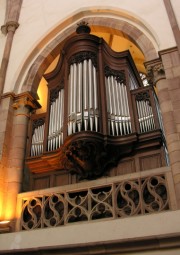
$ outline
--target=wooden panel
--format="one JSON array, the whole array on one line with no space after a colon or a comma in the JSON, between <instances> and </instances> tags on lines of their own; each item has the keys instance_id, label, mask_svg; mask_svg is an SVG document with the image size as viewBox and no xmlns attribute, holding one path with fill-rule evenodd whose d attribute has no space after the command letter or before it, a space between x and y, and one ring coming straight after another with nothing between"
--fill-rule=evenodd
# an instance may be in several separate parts
<instances>
[{"instance_id":1,"label":"wooden panel","mask_svg":"<svg viewBox=\"0 0 180 255\"><path fill-rule=\"evenodd\" d=\"M140 158L140 165L141 171L157 168L161 167L162 165L161 159L161 155L159 154L153 154L155 155L151 155L143 157Z\"/></svg>"},{"instance_id":2,"label":"wooden panel","mask_svg":"<svg viewBox=\"0 0 180 255\"><path fill-rule=\"evenodd\" d=\"M135 164L135 163L134 159L127 159L127 160L120 162L117 167L112 168L109 173L109 176L114 176L121 175L129 173L132 173L136 171Z\"/></svg>"},{"instance_id":3,"label":"wooden panel","mask_svg":"<svg viewBox=\"0 0 180 255\"><path fill-rule=\"evenodd\" d=\"M54 176L54 185L52 186L61 186L70 184L69 175L67 172L63 171L63 173L61 170L61 173L56 173Z\"/></svg>"},{"instance_id":4,"label":"wooden panel","mask_svg":"<svg viewBox=\"0 0 180 255\"><path fill-rule=\"evenodd\" d=\"M128 160L127 160L123 162L120 163L117 168L117 175L121 175L129 173L132 173L136 171L135 166L135 164L134 159L130 159Z\"/></svg>"},{"instance_id":5,"label":"wooden panel","mask_svg":"<svg viewBox=\"0 0 180 255\"><path fill-rule=\"evenodd\" d=\"M48 188L50 187L50 176L43 176L41 177L37 177L39 178L35 177L33 179L33 189L36 190Z\"/></svg>"}]
</instances>

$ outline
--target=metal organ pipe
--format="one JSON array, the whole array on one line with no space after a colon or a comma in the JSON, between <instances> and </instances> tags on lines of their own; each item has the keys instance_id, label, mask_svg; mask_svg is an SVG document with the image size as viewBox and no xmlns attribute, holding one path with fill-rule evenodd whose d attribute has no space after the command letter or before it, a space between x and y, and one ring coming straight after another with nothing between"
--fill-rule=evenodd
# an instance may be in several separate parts
<instances>
[{"instance_id":1,"label":"metal organ pipe","mask_svg":"<svg viewBox=\"0 0 180 255\"><path fill-rule=\"evenodd\" d=\"M112 107L111 118L112 134L114 137L115 133L115 114L116 116L115 102L114 87L114 78L112 75L109 80L110 84L110 88L111 92L110 97L111 95L111 103Z\"/></svg>"},{"instance_id":2,"label":"metal organ pipe","mask_svg":"<svg viewBox=\"0 0 180 255\"><path fill-rule=\"evenodd\" d=\"M91 59L89 59L88 64L88 72L89 84L88 88L89 86L89 107L90 123L90 130L93 131L94 119L94 109L93 94L94 94L93 89L93 83L92 74L93 76L92 67L92 63Z\"/></svg>"},{"instance_id":3,"label":"metal organ pipe","mask_svg":"<svg viewBox=\"0 0 180 255\"><path fill-rule=\"evenodd\" d=\"M77 80L77 67L75 63L74 62L73 69L73 100L72 104L73 104L72 110L72 114L73 128L73 133L77 132L76 131L76 103L77 97L76 99L77 86L76 88Z\"/></svg>"},{"instance_id":4,"label":"metal organ pipe","mask_svg":"<svg viewBox=\"0 0 180 255\"><path fill-rule=\"evenodd\" d=\"M127 92L127 88L126 85L123 84L124 96L125 105L126 113L126 122L127 132L128 134L132 132L131 126L130 115L129 107L128 102Z\"/></svg>"},{"instance_id":5,"label":"metal organ pipe","mask_svg":"<svg viewBox=\"0 0 180 255\"><path fill-rule=\"evenodd\" d=\"M84 128L86 132L88 129L88 119L89 115L88 110L88 82L87 77L88 79L87 64L87 60L84 60L83 67L83 107L84 123Z\"/></svg>"},{"instance_id":6,"label":"metal organ pipe","mask_svg":"<svg viewBox=\"0 0 180 255\"><path fill-rule=\"evenodd\" d=\"M77 87L77 122L78 132L80 132L82 128L82 63L81 61L78 65L78 73L77 80L78 78Z\"/></svg>"},{"instance_id":7,"label":"metal organ pipe","mask_svg":"<svg viewBox=\"0 0 180 255\"><path fill-rule=\"evenodd\" d=\"M108 80L106 76L105 78L105 82L106 92L106 96L107 108L108 122L108 129L110 135L111 118L110 115L110 104L109 91Z\"/></svg>"},{"instance_id":8,"label":"metal organ pipe","mask_svg":"<svg viewBox=\"0 0 180 255\"><path fill-rule=\"evenodd\" d=\"M120 127L119 122L120 124L120 109L119 104L118 89L118 84L116 78L114 81L114 86L115 102L116 106L115 121L116 131L117 135L119 135L119 131ZM120 133L121 135L121 132Z\"/></svg>"},{"instance_id":9,"label":"metal organ pipe","mask_svg":"<svg viewBox=\"0 0 180 255\"><path fill-rule=\"evenodd\" d=\"M63 127L64 111L64 89L61 89L60 94L60 111L59 120L60 118L59 124L60 122L59 131L59 146L63 144Z\"/></svg>"},{"instance_id":10,"label":"metal organ pipe","mask_svg":"<svg viewBox=\"0 0 180 255\"><path fill-rule=\"evenodd\" d=\"M120 100L121 115L122 129L122 134L125 134L125 116L124 107L123 98L122 89L122 85L119 83L118 82L119 87L118 85L120 98L119 100Z\"/></svg>"},{"instance_id":11,"label":"metal organ pipe","mask_svg":"<svg viewBox=\"0 0 180 255\"><path fill-rule=\"evenodd\" d=\"M99 119L98 104L97 89L97 78L96 73L96 69L93 65L93 80L94 96L94 106L95 122L95 131L98 132L98 117Z\"/></svg>"},{"instance_id":12,"label":"metal organ pipe","mask_svg":"<svg viewBox=\"0 0 180 255\"><path fill-rule=\"evenodd\" d=\"M72 133L72 113L73 97L73 65L70 66L69 82L69 100L68 104L69 114L68 131L68 135L71 135Z\"/></svg>"},{"instance_id":13,"label":"metal organ pipe","mask_svg":"<svg viewBox=\"0 0 180 255\"><path fill-rule=\"evenodd\" d=\"M124 134L123 133L122 118L122 106L121 108L122 104L121 95L120 88L121 84L116 80L116 88L117 100L119 112L118 110L118 119L120 131L120 135Z\"/></svg>"}]
</instances>

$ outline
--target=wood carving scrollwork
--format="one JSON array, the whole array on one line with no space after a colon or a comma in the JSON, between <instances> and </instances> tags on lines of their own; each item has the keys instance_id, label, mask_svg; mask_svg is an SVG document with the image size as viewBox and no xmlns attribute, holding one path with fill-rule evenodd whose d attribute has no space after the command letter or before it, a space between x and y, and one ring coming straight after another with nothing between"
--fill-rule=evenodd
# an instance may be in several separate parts
<instances>
[{"instance_id":1,"label":"wood carving scrollwork","mask_svg":"<svg viewBox=\"0 0 180 255\"><path fill-rule=\"evenodd\" d=\"M73 137L72 135L71 141L66 144L63 149L63 156L61 157L61 161L64 169L68 170L72 174L77 174L79 180L86 179L95 179L99 177L107 174L108 170L117 165L122 155L128 154L133 148L133 142L130 141L128 144L119 146L114 144L115 143L97 134L94 138L90 133L88 138L84 139L80 137Z\"/></svg>"},{"instance_id":2,"label":"wood carving scrollwork","mask_svg":"<svg viewBox=\"0 0 180 255\"><path fill-rule=\"evenodd\" d=\"M83 51L81 52L80 52L72 56L69 61L69 65L76 63L76 64L79 63L83 62L85 60L91 59L94 66L95 67L97 68L97 54L93 52L87 51Z\"/></svg>"},{"instance_id":3,"label":"wood carving scrollwork","mask_svg":"<svg viewBox=\"0 0 180 255\"><path fill-rule=\"evenodd\" d=\"M62 90L60 89L64 87L64 83L65 82L61 81L60 85L50 91L50 101L51 105L53 101L54 102L58 97L59 95L59 91Z\"/></svg>"},{"instance_id":4,"label":"wood carving scrollwork","mask_svg":"<svg viewBox=\"0 0 180 255\"><path fill-rule=\"evenodd\" d=\"M45 119L43 118L38 118L40 119L35 119L33 122L33 132L34 134L34 130L40 126L44 125L45 121Z\"/></svg>"},{"instance_id":5,"label":"wood carving scrollwork","mask_svg":"<svg viewBox=\"0 0 180 255\"><path fill-rule=\"evenodd\" d=\"M149 92L147 91L143 92L137 93L135 97L136 101L147 101L149 105L151 105Z\"/></svg>"},{"instance_id":6,"label":"wood carving scrollwork","mask_svg":"<svg viewBox=\"0 0 180 255\"><path fill-rule=\"evenodd\" d=\"M103 144L94 141L86 140L81 140L79 141L75 141L65 148L65 155L64 166L70 173L74 174L74 173L78 174L79 178L82 179L93 179L98 177L99 176L103 175L105 166L106 166L108 162L107 152L103 146Z\"/></svg>"},{"instance_id":7,"label":"wood carving scrollwork","mask_svg":"<svg viewBox=\"0 0 180 255\"><path fill-rule=\"evenodd\" d=\"M104 71L105 71L105 75L106 77L111 76L115 76L117 81L117 82L126 84L125 74L124 70L116 70L112 69L108 66L105 66Z\"/></svg>"}]
</instances>

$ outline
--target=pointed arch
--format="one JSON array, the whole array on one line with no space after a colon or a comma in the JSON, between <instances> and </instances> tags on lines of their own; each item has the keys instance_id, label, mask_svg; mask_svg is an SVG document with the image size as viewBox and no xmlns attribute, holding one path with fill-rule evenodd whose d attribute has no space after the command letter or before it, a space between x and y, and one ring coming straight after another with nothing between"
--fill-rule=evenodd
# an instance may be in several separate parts
<instances>
[{"instance_id":1,"label":"pointed arch","mask_svg":"<svg viewBox=\"0 0 180 255\"><path fill-rule=\"evenodd\" d=\"M115 30L123 32L125 34L140 48L144 55L147 62L158 57L158 44L154 38L151 32L147 27L145 32L145 27L143 23L134 18L132 23L131 21L131 17L119 19L122 15L118 17L117 12L115 15L112 10L106 11L101 10L101 12L98 10L94 10L93 15L91 17L87 11L83 11L73 16L73 22L71 25L72 19L71 17L62 23L51 32L52 39L45 44L44 48L38 56L37 56L29 69L23 82L22 81L23 74L21 72L18 78L15 87L15 91L21 82L22 86L20 92L30 91L35 94L42 76L47 68L58 54L62 44L65 39L69 36L73 34L76 28L78 22L82 20L86 20L90 26L93 25L102 26L114 29ZM134 25L135 20L138 26ZM47 41L48 36L45 40ZM49 36L50 39L50 33Z\"/></svg>"}]
</instances>

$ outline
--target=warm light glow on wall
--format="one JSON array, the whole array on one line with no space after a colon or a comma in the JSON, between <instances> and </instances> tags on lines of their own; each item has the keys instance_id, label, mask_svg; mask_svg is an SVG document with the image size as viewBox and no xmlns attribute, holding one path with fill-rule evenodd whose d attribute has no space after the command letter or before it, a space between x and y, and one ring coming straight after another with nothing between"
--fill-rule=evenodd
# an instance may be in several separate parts
<instances>
[{"instance_id":1,"label":"warm light glow on wall","mask_svg":"<svg viewBox=\"0 0 180 255\"><path fill-rule=\"evenodd\" d=\"M39 97L39 98L38 102L40 103L42 107L36 111L38 112L36 113L42 113L46 112L47 106L47 99L48 91L47 84L46 80L42 77L42 78L39 85L37 93Z\"/></svg>"},{"instance_id":2,"label":"warm light glow on wall","mask_svg":"<svg viewBox=\"0 0 180 255\"><path fill-rule=\"evenodd\" d=\"M12 201L8 201L8 205L7 203L6 206L4 214L4 219L6 220L10 220L14 219L15 213L16 204L16 200L14 201L13 202L13 198Z\"/></svg>"},{"instance_id":3,"label":"warm light glow on wall","mask_svg":"<svg viewBox=\"0 0 180 255\"><path fill-rule=\"evenodd\" d=\"M101 32L97 29L101 29L103 28L98 28L94 29L94 26L90 34L93 34L99 37L102 37L106 42L113 50L117 52L121 52L127 50L129 50L137 68L139 72L141 72L145 73L146 72L143 62L144 64L145 59L143 54L139 48L129 39L124 37L123 34L114 34L107 30L107 32L103 31L104 32Z\"/></svg>"},{"instance_id":4,"label":"warm light glow on wall","mask_svg":"<svg viewBox=\"0 0 180 255\"><path fill-rule=\"evenodd\" d=\"M46 80L42 77L41 81L40 81L37 93L39 97L39 100L38 101L42 107L36 111L37 114L46 112L47 108L47 101L48 91L47 84ZM49 73L49 72L53 71L56 66L60 56L59 54L53 61L47 69L45 73Z\"/></svg>"},{"instance_id":5,"label":"warm light glow on wall","mask_svg":"<svg viewBox=\"0 0 180 255\"><path fill-rule=\"evenodd\" d=\"M4 219L3 218L3 193L1 190L0 195L0 220Z\"/></svg>"}]
</instances>

